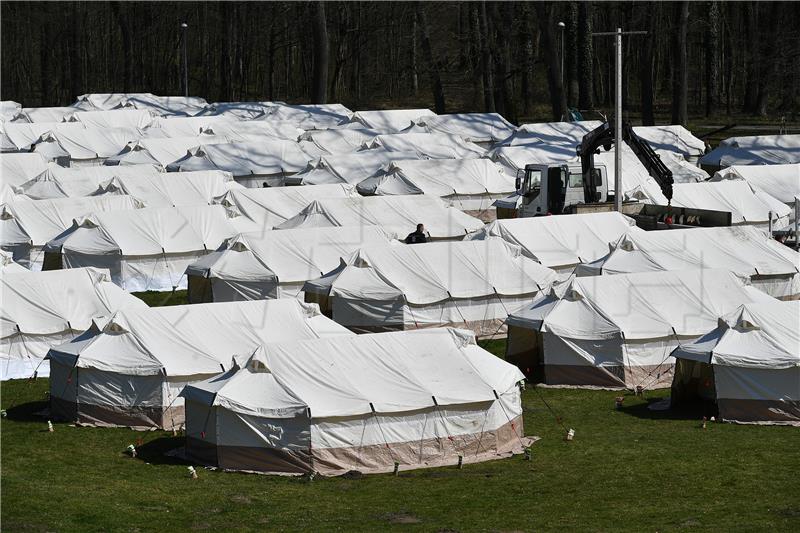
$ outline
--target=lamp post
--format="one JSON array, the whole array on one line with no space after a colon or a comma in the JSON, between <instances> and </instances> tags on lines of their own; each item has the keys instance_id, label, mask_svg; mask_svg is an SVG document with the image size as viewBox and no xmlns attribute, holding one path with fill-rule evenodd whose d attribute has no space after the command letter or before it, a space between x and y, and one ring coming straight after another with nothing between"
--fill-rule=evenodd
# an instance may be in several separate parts
<instances>
[{"instance_id":1,"label":"lamp post","mask_svg":"<svg viewBox=\"0 0 800 533\"><path fill-rule=\"evenodd\" d=\"M181 23L183 46L183 62L184 94L187 98L189 96L188 85L188 63L187 46L187 42L188 24L184 22Z\"/></svg>"},{"instance_id":2,"label":"lamp post","mask_svg":"<svg viewBox=\"0 0 800 533\"><path fill-rule=\"evenodd\" d=\"M562 91L566 91L565 85L564 68L565 46L565 30L566 24L562 21L556 23L560 30L561 47L560 62L560 77L562 85Z\"/></svg>"}]
</instances>

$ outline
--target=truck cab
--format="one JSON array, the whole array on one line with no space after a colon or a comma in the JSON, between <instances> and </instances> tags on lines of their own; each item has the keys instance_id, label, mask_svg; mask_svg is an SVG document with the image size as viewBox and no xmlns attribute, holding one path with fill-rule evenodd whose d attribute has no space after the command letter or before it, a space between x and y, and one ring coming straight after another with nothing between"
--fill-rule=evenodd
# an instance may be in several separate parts
<instances>
[{"instance_id":1,"label":"truck cab","mask_svg":"<svg viewBox=\"0 0 800 533\"><path fill-rule=\"evenodd\" d=\"M585 198L584 177L581 164L572 164L550 165L528 164L525 168L518 171L516 181L517 194L522 198L516 216L523 217L550 215L574 212L577 205L586 203ZM608 202L608 181L605 165L598 165L592 170L597 191L594 203Z\"/></svg>"}]
</instances>

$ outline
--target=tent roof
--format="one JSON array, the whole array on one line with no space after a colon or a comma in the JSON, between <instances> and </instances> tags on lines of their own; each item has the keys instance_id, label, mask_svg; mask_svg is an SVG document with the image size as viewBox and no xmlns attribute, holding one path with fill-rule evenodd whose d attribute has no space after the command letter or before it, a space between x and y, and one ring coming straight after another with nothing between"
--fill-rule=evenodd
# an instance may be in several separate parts
<instances>
[{"instance_id":1,"label":"tent roof","mask_svg":"<svg viewBox=\"0 0 800 533\"><path fill-rule=\"evenodd\" d=\"M427 230L433 238L450 238L463 236L484 227L479 219L470 216L456 209L447 206L439 198L428 195L407 195L405 196L385 196L338 198L321 199L313 202L295 216L275 227L279 229L306 227L349 226L376 225L391 233L404 235L414 230L417 224L421 222L425 224Z\"/></svg>"},{"instance_id":2,"label":"tent roof","mask_svg":"<svg viewBox=\"0 0 800 533\"><path fill-rule=\"evenodd\" d=\"M558 122L521 124L510 137L501 143L505 146L511 146L525 144L570 145L573 149L581 143L583 136L603 124L601 121L581 121L577 122Z\"/></svg>"},{"instance_id":3,"label":"tent roof","mask_svg":"<svg viewBox=\"0 0 800 533\"><path fill-rule=\"evenodd\" d=\"M522 248L523 252L544 265L551 267L569 266L594 260L608 253L610 244L629 232L640 233L632 219L618 212L609 212L541 217L496 220L469 238L476 239L484 239L490 237L499 237Z\"/></svg>"},{"instance_id":4,"label":"tent roof","mask_svg":"<svg viewBox=\"0 0 800 533\"><path fill-rule=\"evenodd\" d=\"M222 204L242 215L233 221L241 232L263 231L278 225L293 217L314 201L325 198L344 198L356 195L355 189L352 185L340 184L293 187L278 187L254 189L237 189L229 191L221 200Z\"/></svg>"},{"instance_id":5,"label":"tent roof","mask_svg":"<svg viewBox=\"0 0 800 533\"><path fill-rule=\"evenodd\" d=\"M268 115L255 119L270 121L283 121L291 123L304 130L315 129L324 129L348 122L353 115L352 111L341 104L318 104L290 105L281 103L270 108Z\"/></svg>"},{"instance_id":6,"label":"tent roof","mask_svg":"<svg viewBox=\"0 0 800 533\"><path fill-rule=\"evenodd\" d=\"M451 114L424 116L420 117L414 121L417 125L424 127L427 131L444 133L457 135L466 141L473 142L495 142L507 138L516 128L498 113L458 113Z\"/></svg>"},{"instance_id":7,"label":"tent roof","mask_svg":"<svg viewBox=\"0 0 800 533\"><path fill-rule=\"evenodd\" d=\"M634 132L640 137L649 143L654 150L661 150L678 153L686 157L695 157L703 155L705 148L705 143L700 139L694 136L691 132L681 125L662 125L658 126L638 126L633 128Z\"/></svg>"},{"instance_id":8,"label":"tent roof","mask_svg":"<svg viewBox=\"0 0 800 533\"><path fill-rule=\"evenodd\" d=\"M39 140L41 136L51 131L66 131L78 129L85 129L85 125L79 122L39 122L35 123L21 122L3 124L5 136L13 145L17 150L26 151Z\"/></svg>"},{"instance_id":9,"label":"tent roof","mask_svg":"<svg viewBox=\"0 0 800 533\"><path fill-rule=\"evenodd\" d=\"M386 150L397 152L416 152L422 157L434 159L454 159L477 158L485 155L486 151L478 145L467 142L456 135L441 133L401 133L399 134L385 134L379 135L366 145L370 148L382 147Z\"/></svg>"},{"instance_id":10,"label":"tent roof","mask_svg":"<svg viewBox=\"0 0 800 533\"><path fill-rule=\"evenodd\" d=\"M133 164L154 164L164 168L170 164L184 157L194 149L200 146L211 144L225 144L230 142L227 137L219 135L197 135L186 137L152 138L143 138L131 142L120 152L107 160L107 164L118 164L122 165Z\"/></svg>"},{"instance_id":11,"label":"tent roof","mask_svg":"<svg viewBox=\"0 0 800 533\"><path fill-rule=\"evenodd\" d=\"M294 179L302 180L303 185L316 185L332 183L347 183L355 185L379 172L383 168L388 167L391 162L396 159L419 159L418 153L413 151L405 152L395 152L382 149L374 149L353 153L326 155L321 156L316 165L306 171L295 176Z\"/></svg>"},{"instance_id":12,"label":"tent roof","mask_svg":"<svg viewBox=\"0 0 800 533\"><path fill-rule=\"evenodd\" d=\"M13 253L0 249L0 269L3 274L15 272L29 272L29 270L13 261Z\"/></svg>"},{"instance_id":13,"label":"tent roof","mask_svg":"<svg viewBox=\"0 0 800 533\"><path fill-rule=\"evenodd\" d=\"M207 255L189 267L187 273L210 278L232 279L242 281L262 281L269 278L281 283L299 282L315 278L335 268L343 257L347 256L362 246L377 243L388 243L389 238L380 228L372 226L356 227L340 227L282 230L269 230L258 233L244 233L227 240L218 250Z\"/></svg>"},{"instance_id":14,"label":"tent roof","mask_svg":"<svg viewBox=\"0 0 800 533\"><path fill-rule=\"evenodd\" d=\"M31 199L51 199L73 197L93 196L103 191L103 187L116 177L124 178L130 177L144 178L162 174L154 165L140 165L108 166L102 165L71 168L50 163L45 171L19 186L20 193Z\"/></svg>"},{"instance_id":15,"label":"tent roof","mask_svg":"<svg viewBox=\"0 0 800 533\"><path fill-rule=\"evenodd\" d=\"M200 135L205 130L220 122L225 122L234 120L233 118L222 115L204 115L202 116L185 117L179 116L155 117L152 122L149 128L144 132L146 135L153 134L157 131L165 137L191 137Z\"/></svg>"},{"instance_id":16,"label":"tent roof","mask_svg":"<svg viewBox=\"0 0 800 533\"><path fill-rule=\"evenodd\" d=\"M199 147L190 154L167 166L169 171L210 170L224 170L232 173L235 177L257 175L293 174L304 169L311 158L301 150L297 142L284 140L269 139L258 142L249 142L207 145Z\"/></svg>"},{"instance_id":17,"label":"tent roof","mask_svg":"<svg viewBox=\"0 0 800 533\"><path fill-rule=\"evenodd\" d=\"M10 186L18 186L24 183L45 171L48 168L46 160L39 154L35 153L0 153L0 177L3 184Z\"/></svg>"},{"instance_id":18,"label":"tent roof","mask_svg":"<svg viewBox=\"0 0 800 533\"><path fill-rule=\"evenodd\" d=\"M502 166L488 159L433 159L431 160L417 160L395 161L390 165L386 174L362 182L358 187L360 192L382 195L411 194L428 194L441 197L461 195L508 194L515 190L515 177L505 172Z\"/></svg>"},{"instance_id":19,"label":"tent roof","mask_svg":"<svg viewBox=\"0 0 800 533\"><path fill-rule=\"evenodd\" d=\"M384 292L402 296L410 304L424 305L443 301L453 298L465 299L495 295L512 296L531 294L550 287L557 279L555 272L522 255L520 249L497 239L489 239L481 241L465 241L430 243L414 245L386 244L363 247L346 260L347 265L333 282L331 295L360 300L384 299L374 295L373 286L378 279L385 287Z\"/></svg>"},{"instance_id":20,"label":"tent roof","mask_svg":"<svg viewBox=\"0 0 800 533\"><path fill-rule=\"evenodd\" d=\"M209 205L232 189L239 189L244 188L235 182L231 174L223 171L211 170L203 171L142 174L138 173L122 174L102 186L101 191L105 193L115 193L120 192L132 196L143 203L145 207L160 207Z\"/></svg>"},{"instance_id":21,"label":"tent roof","mask_svg":"<svg viewBox=\"0 0 800 533\"><path fill-rule=\"evenodd\" d=\"M73 220L90 214L105 211L113 212L115 217L127 211L136 209L141 206L133 197L125 195L106 195L97 197L79 198L65 198L42 200L21 200L3 206L3 216L0 222L2 229L1 241L5 244L19 243L18 238L22 234L22 242L31 242L33 246L42 246L73 225Z\"/></svg>"},{"instance_id":22,"label":"tent roof","mask_svg":"<svg viewBox=\"0 0 800 533\"><path fill-rule=\"evenodd\" d=\"M364 144L372 141L381 132L363 127L359 128L342 128L323 130L314 130L308 131L300 136L300 140L307 140L312 142L322 151L332 154L350 153L358 151Z\"/></svg>"},{"instance_id":23,"label":"tent roof","mask_svg":"<svg viewBox=\"0 0 800 533\"><path fill-rule=\"evenodd\" d=\"M144 256L185 253L216 249L225 239L237 233L228 220L225 210L221 205L210 206L187 206L163 208L147 208L116 212L95 213L76 221L69 230L48 244L48 249L61 247L65 251L90 255L101 255L117 253L128 256Z\"/></svg>"},{"instance_id":24,"label":"tent roof","mask_svg":"<svg viewBox=\"0 0 800 533\"><path fill-rule=\"evenodd\" d=\"M22 110L22 105L14 101L6 100L8 101L0 101L0 122L7 122L12 120L16 118L20 114Z\"/></svg>"},{"instance_id":25,"label":"tent roof","mask_svg":"<svg viewBox=\"0 0 800 533\"><path fill-rule=\"evenodd\" d=\"M97 128L137 128L142 129L147 127L152 123L153 117L151 113L147 110L131 109L116 109L118 110L100 111L82 111L78 110L66 118L68 120L83 123L86 127Z\"/></svg>"},{"instance_id":26,"label":"tent roof","mask_svg":"<svg viewBox=\"0 0 800 533\"><path fill-rule=\"evenodd\" d=\"M694 342L679 346L673 353L675 357L689 359L719 365L760 369L786 369L800 367L800 301L775 301L766 303L746 304L720 318L717 328L711 331Z\"/></svg>"},{"instance_id":27,"label":"tent roof","mask_svg":"<svg viewBox=\"0 0 800 533\"><path fill-rule=\"evenodd\" d=\"M266 120L227 120L225 121L218 121L208 125L202 129L205 134L225 135L233 139L241 139L245 140L251 137L259 137L267 139L271 138L297 141L299 135L303 133L303 130L299 128L293 123L288 121Z\"/></svg>"},{"instance_id":28,"label":"tent roof","mask_svg":"<svg viewBox=\"0 0 800 533\"><path fill-rule=\"evenodd\" d=\"M772 275L797 273L800 268L800 254L779 243L760 230L751 226L717 227L645 232L641 231L627 233L610 247L611 252L594 263L581 268L600 273L615 274L647 271L686 270L709 268L724 268L742 275Z\"/></svg>"},{"instance_id":29,"label":"tent roof","mask_svg":"<svg viewBox=\"0 0 800 533\"><path fill-rule=\"evenodd\" d=\"M786 204L793 204L795 196L800 195L800 163L796 164L760 165L734 165L719 171L712 177L710 181L720 181L732 179L743 179L754 189L758 189L767 193Z\"/></svg>"},{"instance_id":30,"label":"tent roof","mask_svg":"<svg viewBox=\"0 0 800 533\"><path fill-rule=\"evenodd\" d=\"M751 165L800 163L800 135L772 135L768 136L734 137L722 141L718 147L705 155L700 160L700 164L714 166L725 167L733 165Z\"/></svg>"},{"instance_id":31,"label":"tent roof","mask_svg":"<svg viewBox=\"0 0 800 533\"><path fill-rule=\"evenodd\" d=\"M108 128L87 127L83 129L63 130L45 133L34 146L34 152L40 152L48 158L67 156L74 160L86 160L111 157L117 154L130 142L139 139L142 135L139 129L118 127Z\"/></svg>"},{"instance_id":32,"label":"tent roof","mask_svg":"<svg viewBox=\"0 0 800 533\"><path fill-rule=\"evenodd\" d=\"M746 182L742 181L726 180L728 181L677 184L673 186L672 206L705 209L730 212L733 224L754 223L766 223L769 219L769 212L773 211L773 217L781 218L788 217L790 213L790 208L775 198L760 190L754 192ZM662 205L666 205L666 201L657 201Z\"/></svg>"},{"instance_id":33,"label":"tent roof","mask_svg":"<svg viewBox=\"0 0 800 533\"><path fill-rule=\"evenodd\" d=\"M55 122L62 122L69 116L73 114L77 110L89 108L78 108L70 106L65 106L63 107L43 107L23 108L22 111L21 117L24 118L33 123L44 122L50 123Z\"/></svg>"},{"instance_id":34,"label":"tent roof","mask_svg":"<svg viewBox=\"0 0 800 533\"><path fill-rule=\"evenodd\" d=\"M393 110L376 110L358 111L353 114L352 121L359 122L368 128L376 130L384 133L397 133L411 126L418 118L423 117L434 116L437 114L428 109L397 109Z\"/></svg>"},{"instance_id":35,"label":"tent roof","mask_svg":"<svg viewBox=\"0 0 800 533\"><path fill-rule=\"evenodd\" d=\"M50 357L78 367L135 375L151 375L164 373L168 376L192 376L215 373L231 367L233 358L247 356L258 346L268 343L351 335L349 331L322 315L315 304L305 304L293 299L187 305L127 310L116 313L102 328L97 328L78 339L52 349Z\"/></svg>"},{"instance_id":36,"label":"tent roof","mask_svg":"<svg viewBox=\"0 0 800 533\"><path fill-rule=\"evenodd\" d=\"M565 337L579 339L599 339L616 337L621 333L626 340L658 339L666 337L702 335L715 326L719 317L744 303L774 301L771 297L743 283L741 279L728 270L703 270L671 271L573 278L547 296L540 297L527 309L514 314L509 319L509 324L536 328L540 323L543 330Z\"/></svg>"},{"instance_id":37,"label":"tent roof","mask_svg":"<svg viewBox=\"0 0 800 533\"><path fill-rule=\"evenodd\" d=\"M89 327L93 317L110 315L122 308L147 308L143 302L111 283L108 271L103 269L87 268L36 272L27 271L18 273L5 270L0 278L3 304L0 310L0 325L3 338L16 334L18 330L27 334L48 335L72 330L81 331Z\"/></svg>"}]
</instances>

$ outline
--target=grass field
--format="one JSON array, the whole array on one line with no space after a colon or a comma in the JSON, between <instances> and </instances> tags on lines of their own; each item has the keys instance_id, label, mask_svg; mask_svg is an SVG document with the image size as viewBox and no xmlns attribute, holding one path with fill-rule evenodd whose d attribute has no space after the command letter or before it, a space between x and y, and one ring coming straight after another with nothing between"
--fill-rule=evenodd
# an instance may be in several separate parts
<instances>
[{"instance_id":1,"label":"grass field","mask_svg":"<svg viewBox=\"0 0 800 533\"><path fill-rule=\"evenodd\" d=\"M530 388L524 393L525 431L543 438L534 445L531 463L520 457L468 466L461 470L453 467L353 478L301 479L199 470L199 480L189 479L185 464L165 456L163 452L181 446L181 438L162 432L139 433L124 429L78 428L56 423L53 434L46 431L46 419L34 415L46 407L47 380L18 381L2 383L2 405L9 413L2 421L2 530L7 531L152 531L156 530L369 531L800 531L800 436L796 428L743 426L716 423L703 430L697 413L657 413L647 410L646 402L665 397L669 391L657 391L645 400L629 395L621 412L614 409L615 392ZM543 400L577 433L574 442L564 442L564 432ZM135 460L122 452L140 436L144 442ZM486 346L502 354L502 341Z\"/></svg>"}]
</instances>

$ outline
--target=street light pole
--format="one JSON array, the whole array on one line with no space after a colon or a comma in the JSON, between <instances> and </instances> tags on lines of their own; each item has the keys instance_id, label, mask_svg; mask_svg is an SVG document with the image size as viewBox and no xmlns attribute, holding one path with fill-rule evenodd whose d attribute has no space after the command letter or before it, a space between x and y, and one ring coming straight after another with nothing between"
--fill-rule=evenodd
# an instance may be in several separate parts
<instances>
[{"instance_id":1,"label":"street light pole","mask_svg":"<svg viewBox=\"0 0 800 533\"><path fill-rule=\"evenodd\" d=\"M560 77L562 85L562 91L566 91L565 83L564 68L565 44L565 22L558 22L557 25L560 29L561 48L560 61ZM566 102L566 97L564 99Z\"/></svg>"},{"instance_id":2,"label":"street light pole","mask_svg":"<svg viewBox=\"0 0 800 533\"><path fill-rule=\"evenodd\" d=\"M183 64L184 70L183 74L184 80L184 94L187 98L189 96L188 81L188 63L187 46L187 42L188 24L184 22L181 25L182 30L183 50Z\"/></svg>"}]
</instances>

